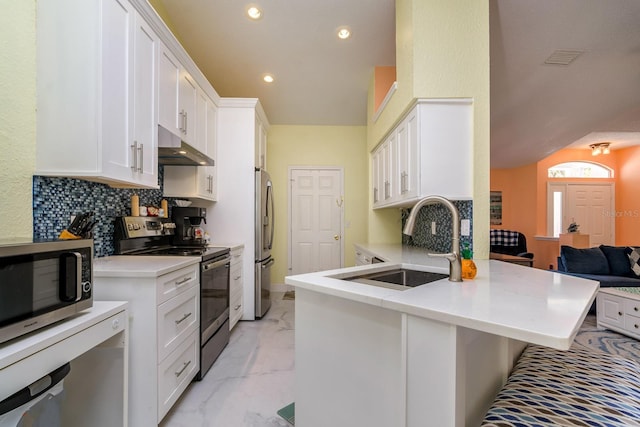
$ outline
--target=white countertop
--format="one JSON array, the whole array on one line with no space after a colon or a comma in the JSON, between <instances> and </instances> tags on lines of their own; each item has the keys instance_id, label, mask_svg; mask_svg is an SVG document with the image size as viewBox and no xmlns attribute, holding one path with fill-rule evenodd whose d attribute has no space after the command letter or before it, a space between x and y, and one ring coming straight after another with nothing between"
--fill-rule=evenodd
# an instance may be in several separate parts
<instances>
[{"instance_id":1,"label":"white countertop","mask_svg":"<svg viewBox=\"0 0 640 427\"><path fill-rule=\"evenodd\" d=\"M199 263L202 257L197 256L156 256L124 255L117 255L107 257L95 258L93 264L93 269L94 277L130 277L134 275L138 277L157 277L184 267Z\"/></svg>"},{"instance_id":2,"label":"white countertop","mask_svg":"<svg viewBox=\"0 0 640 427\"><path fill-rule=\"evenodd\" d=\"M237 249L241 249L245 246L244 245L243 243L231 242L233 243L227 242L213 242L208 244L209 247L226 247L230 248L231 252Z\"/></svg>"},{"instance_id":3,"label":"white countertop","mask_svg":"<svg viewBox=\"0 0 640 427\"><path fill-rule=\"evenodd\" d=\"M391 262L285 277L285 283L314 291L382 307L417 316L427 318L515 339L561 349L568 349L572 342L597 293L599 286L598 282L538 269L492 260L474 260L478 269L477 278L457 283L445 279L405 290L395 290L338 279L354 272L371 272L385 270L391 266L418 269L448 274L448 262L440 258L427 257L424 249L396 245L369 245L357 244L361 248Z\"/></svg>"}]
</instances>

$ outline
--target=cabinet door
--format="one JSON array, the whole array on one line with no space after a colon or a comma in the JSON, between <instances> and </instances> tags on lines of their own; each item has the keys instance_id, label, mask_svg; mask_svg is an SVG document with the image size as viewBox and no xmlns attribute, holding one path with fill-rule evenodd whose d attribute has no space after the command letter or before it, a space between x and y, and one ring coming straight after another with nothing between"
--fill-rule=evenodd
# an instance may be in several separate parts
<instances>
[{"instance_id":1,"label":"cabinet door","mask_svg":"<svg viewBox=\"0 0 640 427\"><path fill-rule=\"evenodd\" d=\"M384 184L384 173L383 175L384 164L383 159L384 159L382 146L374 151L372 155L372 178L373 186L372 190L373 206L378 207L382 205L384 196L383 192Z\"/></svg>"},{"instance_id":2,"label":"cabinet door","mask_svg":"<svg viewBox=\"0 0 640 427\"><path fill-rule=\"evenodd\" d=\"M266 130L263 124L260 119L256 117L255 124L255 138L256 142L255 153L256 153L255 166L259 168L266 169L267 134Z\"/></svg>"},{"instance_id":3,"label":"cabinet door","mask_svg":"<svg viewBox=\"0 0 640 427\"><path fill-rule=\"evenodd\" d=\"M196 109L196 102L198 89L197 85L189 73L185 70L181 69L179 84L179 90L178 94L179 104L179 126L183 140L191 145L195 145L197 124Z\"/></svg>"},{"instance_id":4,"label":"cabinet door","mask_svg":"<svg viewBox=\"0 0 640 427\"><path fill-rule=\"evenodd\" d=\"M394 131L388 138L383 147L383 175L384 179L383 196L384 203L392 203L397 197L397 141L396 134Z\"/></svg>"},{"instance_id":5,"label":"cabinet door","mask_svg":"<svg viewBox=\"0 0 640 427\"><path fill-rule=\"evenodd\" d=\"M210 98L206 105L206 114L207 128L206 137L206 154L214 160L214 166L217 166L217 117L218 115L216 106Z\"/></svg>"},{"instance_id":6,"label":"cabinet door","mask_svg":"<svg viewBox=\"0 0 640 427\"><path fill-rule=\"evenodd\" d=\"M201 152L208 155L207 148L207 140L208 128L207 113L209 100L207 95L203 91L198 88L196 95L196 100L195 123L191 123L195 126L195 133L193 141L193 146Z\"/></svg>"},{"instance_id":7,"label":"cabinet door","mask_svg":"<svg viewBox=\"0 0 640 427\"><path fill-rule=\"evenodd\" d=\"M127 1L107 0L102 3L102 136L102 170L105 175L118 179L129 180L132 174L134 149L131 149L133 116L130 107L133 96L133 70L130 65L133 54L132 31L135 18L135 10Z\"/></svg>"},{"instance_id":8,"label":"cabinet door","mask_svg":"<svg viewBox=\"0 0 640 427\"><path fill-rule=\"evenodd\" d=\"M157 157L157 142L158 134L156 122L157 94L156 94L157 74L156 70L158 47L159 40L154 32L140 16L136 14L134 30L134 45L132 62L134 66L133 121L133 149L136 150L133 154L132 170L136 180L148 186L158 186Z\"/></svg>"},{"instance_id":9,"label":"cabinet door","mask_svg":"<svg viewBox=\"0 0 640 427\"><path fill-rule=\"evenodd\" d=\"M622 297L601 293L597 297L597 319L599 324L620 329L624 328L624 300Z\"/></svg>"},{"instance_id":10,"label":"cabinet door","mask_svg":"<svg viewBox=\"0 0 640 427\"><path fill-rule=\"evenodd\" d=\"M398 186L399 198L404 200L417 197L417 191L418 175L419 171L417 167L419 155L418 156L417 125L416 112L414 109L401 123L397 129L397 139L398 147L397 151L398 159Z\"/></svg>"},{"instance_id":11,"label":"cabinet door","mask_svg":"<svg viewBox=\"0 0 640 427\"><path fill-rule=\"evenodd\" d=\"M175 135L183 136L178 125L178 87L180 76L181 65L169 50L162 43L159 50L158 71L158 92L159 96L158 105L159 110L158 119L159 124Z\"/></svg>"},{"instance_id":12,"label":"cabinet door","mask_svg":"<svg viewBox=\"0 0 640 427\"><path fill-rule=\"evenodd\" d=\"M215 168L208 166L198 166L197 169L197 188L196 190L197 196L203 199L215 201L216 192L215 191L216 184L215 179Z\"/></svg>"}]
</instances>

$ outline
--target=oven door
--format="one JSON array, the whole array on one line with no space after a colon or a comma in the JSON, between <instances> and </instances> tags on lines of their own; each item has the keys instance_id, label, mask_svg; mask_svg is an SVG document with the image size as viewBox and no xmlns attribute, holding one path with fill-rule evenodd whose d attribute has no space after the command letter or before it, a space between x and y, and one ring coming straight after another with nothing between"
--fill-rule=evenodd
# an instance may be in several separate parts
<instances>
[{"instance_id":1,"label":"oven door","mask_svg":"<svg viewBox=\"0 0 640 427\"><path fill-rule=\"evenodd\" d=\"M201 264L201 299L200 303L201 309L201 345L203 346L229 317L229 294L230 272L230 257L226 256L223 259L206 261Z\"/></svg>"}]
</instances>

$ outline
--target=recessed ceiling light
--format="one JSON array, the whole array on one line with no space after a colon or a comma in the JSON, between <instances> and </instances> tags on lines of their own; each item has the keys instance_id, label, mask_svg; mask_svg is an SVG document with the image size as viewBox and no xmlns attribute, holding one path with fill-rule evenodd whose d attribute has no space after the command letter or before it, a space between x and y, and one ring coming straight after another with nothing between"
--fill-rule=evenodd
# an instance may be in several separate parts
<instances>
[{"instance_id":1,"label":"recessed ceiling light","mask_svg":"<svg viewBox=\"0 0 640 427\"><path fill-rule=\"evenodd\" d=\"M273 75L269 74L265 74L264 76L263 74L263 80L267 83L272 83L274 82L274 78Z\"/></svg>"},{"instance_id":2,"label":"recessed ceiling light","mask_svg":"<svg viewBox=\"0 0 640 427\"><path fill-rule=\"evenodd\" d=\"M351 35L351 31L349 27L345 26L338 28L337 33L337 34L339 38L344 40L349 38Z\"/></svg>"},{"instance_id":3,"label":"recessed ceiling light","mask_svg":"<svg viewBox=\"0 0 640 427\"><path fill-rule=\"evenodd\" d=\"M253 20L257 20L261 18L262 16L262 11L258 7L254 5L250 5L246 10L247 16Z\"/></svg>"}]
</instances>

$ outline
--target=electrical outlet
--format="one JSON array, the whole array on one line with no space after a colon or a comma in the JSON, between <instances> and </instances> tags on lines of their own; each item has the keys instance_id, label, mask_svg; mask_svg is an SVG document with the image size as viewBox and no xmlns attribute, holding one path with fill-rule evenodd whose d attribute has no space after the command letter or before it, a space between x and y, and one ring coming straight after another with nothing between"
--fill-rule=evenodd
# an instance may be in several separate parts
<instances>
[{"instance_id":1,"label":"electrical outlet","mask_svg":"<svg viewBox=\"0 0 640 427\"><path fill-rule=\"evenodd\" d=\"M431 234L434 235L436 234L436 222L434 221L432 221L431 226Z\"/></svg>"},{"instance_id":2,"label":"electrical outlet","mask_svg":"<svg viewBox=\"0 0 640 427\"><path fill-rule=\"evenodd\" d=\"M470 234L470 220L468 219L462 219L461 222L461 235L464 236L469 236Z\"/></svg>"}]
</instances>

